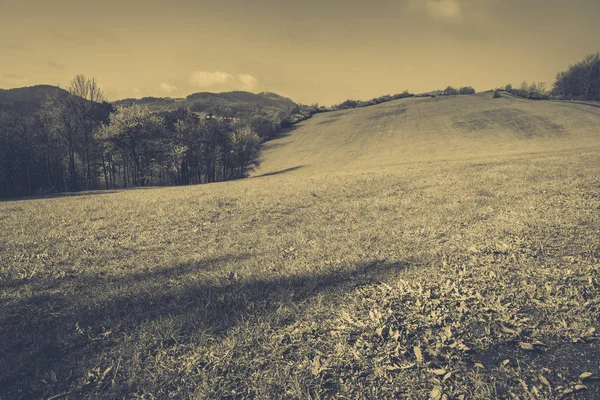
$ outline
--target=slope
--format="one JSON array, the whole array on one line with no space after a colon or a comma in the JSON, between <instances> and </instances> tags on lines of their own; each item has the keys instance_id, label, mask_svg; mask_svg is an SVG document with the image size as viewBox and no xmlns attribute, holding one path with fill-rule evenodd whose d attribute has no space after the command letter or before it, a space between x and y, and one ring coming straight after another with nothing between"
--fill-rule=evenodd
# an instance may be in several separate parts
<instances>
[{"instance_id":1,"label":"slope","mask_svg":"<svg viewBox=\"0 0 600 400\"><path fill-rule=\"evenodd\" d=\"M0 89L0 111L13 112L18 112L28 114L37 112L48 97L59 95L67 95L68 92L58 87L49 85L38 85L34 86L11 89Z\"/></svg>"},{"instance_id":2,"label":"slope","mask_svg":"<svg viewBox=\"0 0 600 400\"><path fill-rule=\"evenodd\" d=\"M369 107L318 114L311 119L296 125L294 130L281 137L266 144L262 166L255 174L259 175L301 166L307 169L349 169L417 162L466 159L471 158L595 147L600 145L600 109L584 105L560 102L532 101L510 97L492 98L491 92L469 96L453 96L430 98L407 98Z\"/></svg>"},{"instance_id":3,"label":"slope","mask_svg":"<svg viewBox=\"0 0 600 400\"><path fill-rule=\"evenodd\" d=\"M484 95L438 99L412 99L351 111L318 115L270 144L257 178L204 185L91 193L0 203L0 398L125 398L296 399L300 398L515 399L597 399L600 395L600 170L596 108L578 105L492 99Z\"/></svg>"}]
</instances>

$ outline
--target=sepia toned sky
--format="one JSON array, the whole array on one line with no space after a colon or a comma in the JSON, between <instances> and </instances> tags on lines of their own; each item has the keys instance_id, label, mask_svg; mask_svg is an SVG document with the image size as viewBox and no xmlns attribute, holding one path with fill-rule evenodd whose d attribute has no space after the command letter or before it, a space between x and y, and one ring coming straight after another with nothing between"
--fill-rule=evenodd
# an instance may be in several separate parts
<instances>
[{"instance_id":1,"label":"sepia toned sky","mask_svg":"<svg viewBox=\"0 0 600 400\"><path fill-rule=\"evenodd\" d=\"M522 80L552 82L557 72L589 53L600 50L600 0L208 0L0 0L0 88L27 86L41 83L66 85L78 72L95 77L111 100L129 97L156 96L182 97L194 92L239 90L276 92L303 103L334 104L349 98L365 99L402 91L421 92L445 87L467 85L483 90L510 83L518 85Z\"/></svg>"}]
</instances>

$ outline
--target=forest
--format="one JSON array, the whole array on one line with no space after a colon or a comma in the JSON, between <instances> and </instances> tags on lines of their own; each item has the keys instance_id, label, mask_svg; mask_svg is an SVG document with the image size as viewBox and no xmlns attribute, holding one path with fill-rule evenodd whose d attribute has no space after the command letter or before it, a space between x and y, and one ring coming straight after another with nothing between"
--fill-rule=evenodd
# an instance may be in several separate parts
<instances>
[{"instance_id":1,"label":"forest","mask_svg":"<svg viewBox=\"0 0 600 400\"><path fill-rule=\"evenodd\" d=\"M242 178L259 162L261 141L271 138L287 124L279 113L267 111L244 117L225 117L216 115L195 113L185 108L155 112L142 105L115 106L107 101L95 79L77 75L65 90L55 90L42 101L38 110L34 106L0 110L0 197L30 196L49 193L151 186L198 184Z\"/></svg>"}]
</instances>

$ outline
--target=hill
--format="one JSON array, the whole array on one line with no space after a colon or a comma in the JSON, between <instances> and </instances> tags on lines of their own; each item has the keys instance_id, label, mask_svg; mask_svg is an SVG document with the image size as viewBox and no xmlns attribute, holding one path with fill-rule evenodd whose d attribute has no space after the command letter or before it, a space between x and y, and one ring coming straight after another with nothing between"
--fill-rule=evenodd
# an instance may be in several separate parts
<instances>
[{"instance_id":1,"label":"hill","mask_svg":"<svg viewBox=\"0 0 600 400\"><path fill-rule=\"evenodd\" d=\"M254 178L206 185L79 193L42 199L0 202L0 398L256 398L563 399L594 399L600 397L600 212L600 109L584 105L481 96L405 99L370 107L319 114L267 145L263 165Z\"/></svg>"},{"instance_id":2,"label":"hill","mask_svg":"<svg viewBox=\"0 0 600 400\"><path fill-rule=\"evenodd\" d=\"M66 95L67 91L58 87L49 85L36 85L36 86L8 89L0 89L0 111L15 112L33 113L39 110L41 106L49 96L62 95Z\"/></svg>"},{"instance_id":3,"label":"hill","mask_svg":"<svg viewBox=\"0 0 600 400\"><path fill-rule=\"evenodd\" d=\"M401 99L370 107L317 114L310 119L300 123L288 134L266 144L262 168L254 173L258 175L300 166L318 169L344 169L391 165L407 163L465 159L503 155L592 147L599 145L597 127L600 123L600 109L566 102L530 101L513 97L493 98L492 92L468 96L445 96Z\"/></svg>"},{"instance_id":4,"label":"hill","mask_svg":"<svg viewBox=\"0 0 600 400\"><path fill-rule=\"evenodd\" d=\"M184 98L172 98L146 97L139 99L128 98L112 102L113 106L121 106L126 107L136 104L146 106L153 112L172 111L182 107L195 112L211 113L218 116L237 117L249 117L260 112L273 112L282 118L290 116L297 109L298 105L288 98L272 93L265 92L257 94L240 91L216 93L205 92L192 94ZM8 89L0 89L0 111L18 111L28 113L33 113L37 111L48 97L58 94L68 94L65 90L56 86L46 85L36 85L36 86Z\"/></svg>"},{"instance_id":5,"label":"hill","mask_svg":"<svg viewBox=\"0 0 600 400\"><path fill-rule=\"evenodd\" d=\"M273 93L261 93L257 94L241 91L236 91L232 92L216 93L204 92L191 94L185 98L166 98L146 97L139 99L124 99L113 102L113 105L126 107L135 104L143 105L156 112L163 111L172 111L181 107L189 109L195 112L211 113L218 116L237 117L248 117L263 111L272 111L282 116L289 116L298 105L291 100Z\"/></svg>"}]
</instances>

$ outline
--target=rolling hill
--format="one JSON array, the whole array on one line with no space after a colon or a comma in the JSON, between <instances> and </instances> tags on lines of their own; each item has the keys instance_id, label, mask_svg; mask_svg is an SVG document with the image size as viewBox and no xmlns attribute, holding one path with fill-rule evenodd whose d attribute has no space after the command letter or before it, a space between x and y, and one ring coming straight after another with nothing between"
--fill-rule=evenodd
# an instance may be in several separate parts
<instances>
[{"instance_id":1,"label":"rolling hill","mask_svg":"<svg viewBox=\"0 0 600 400\"><path fill-rule=\"evenodd\" d=\"M171 111L181 107L190 109L196 112L212 113L219 116L240 117L250 116L262 111L272 111L283 117L291 115L298 105L288 98L273 93L265 92L257 94L240 91L217 93L204 92L191 94L185 98L170 98L146 97L139 99L130 98L113 101L113 107L121 106L126 107L136 104L148 107L152 112ZM0 111L17 111L27 113L33 113L39 110L44 101L50 96L58 94L66 95L67 91L56 86L48 85L36 85L36 86L8 89L0 89Z\"/></svg>"},{"instance_id":2,"label":"rolling hill","mask_svg":"<svg viewBox=\"0 0 600 400\"><path fill-rule=\"evenodd\" d=\"M37 112L49 96L62 95L68 94L65 90L55 86L49 85L36 85L36 86L8 89L0 89L0 111L11 112L23 112L27 114Z\"/></svg>"},{"instance_id":3,"label":"rolling hill","mask_svg":"<svg viewBox=\"0 0 600 400\"><path fill-rule=\"evenodd\" d=\"M375 106L316 115L265 146L263 164L250 179L194 186L105 191L0 203L0 398L192 398L237 399L269 398L547 399L594 399L600 396L600 152L600 109L580 104L541 102L481 95L404 99Z\"/></svg>"},{"instance_id":4,"label":"rolling hill","mask_svg":"<svg viewBox=\"0 0 600 400\"><path fill-rule=\"evenodd\" d=\"M291 100L273 93L266 92L257 94L241 91L235 91L233 92L216 93L204 92L191 94L185 98L166 98L146 97L139 99L124 99L113 102L113 105L126 107L135 104L146 106L152 111L171 111L181 107L190 109L195 112L212 113L216 115L233 117L250 116L261 111L273 111L283 116L289 116L298 105Z\"/></svg>"},{"instance_id":5,"label":"rolling hill","mask_svg":"<svg viewBox=\"0 0 600 400\"><path fill-rule=\"evenodd\" d=\"M288 134L266 144L263 163L257 174L269 173L299 166L316 170L364 168L408 163L490 157L496 155L504 155L595 147L599 146L600 108L566 102L532 101L511 97L492 98L492 92L468 96L440 96L433 98L407 98L369 107L318 114L294 127Z\"/></svg>"}]
</instances>

